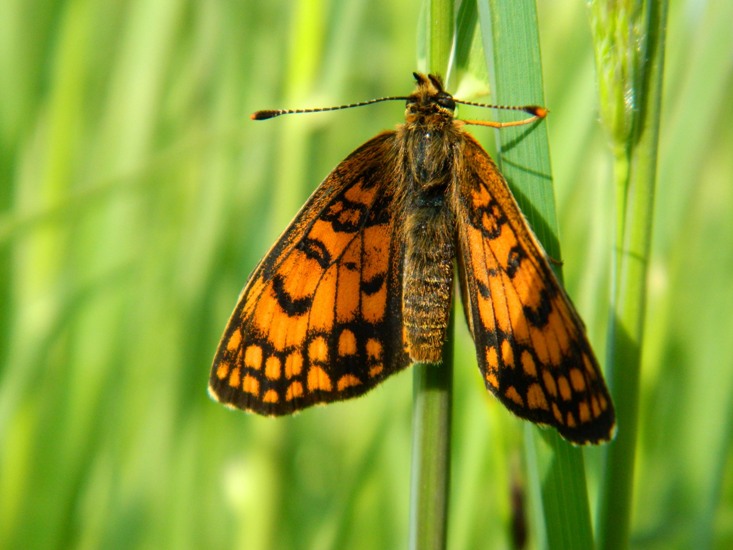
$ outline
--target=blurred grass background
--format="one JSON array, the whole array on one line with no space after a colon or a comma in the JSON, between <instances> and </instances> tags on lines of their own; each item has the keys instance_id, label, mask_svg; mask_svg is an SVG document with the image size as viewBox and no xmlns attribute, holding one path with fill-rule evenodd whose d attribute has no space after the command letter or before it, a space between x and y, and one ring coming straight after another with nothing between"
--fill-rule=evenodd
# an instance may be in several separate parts
<instances>
[{"instance_id":1,"label":"blurred grass background","mask_svg":"<svg viewBox=\"0 0 733 550\"><path fill-rule=\"evenodd\" d=\"M402 120L403 104L253 123L247 115L258 108L330 105L411 91L420 2L309 0L194 2L0 0L0 546L10 548L400 548L406 544L410 467L411 375L401 374L364 398L273 421L231 412L208 399L205 389L214 348L248 274L318 182L359 143ZM687 0L670 3L665 90L644 363L632 541L634 548L727 548L733 545L733 220L733 34L733 2ZM541 1L539 21L565 280L602 359L606 334L613 195L608 148L599 124L592 46L585 4ZM522 474L520 424L483 390L468 333L460 319L456 347L453 475L449 548L508 547L512 479ZM589 484L593 493L599 477L599 451L586 451ZM490 142L491 131L476 129L476 136Z\"/></svg>"}]
</instances>

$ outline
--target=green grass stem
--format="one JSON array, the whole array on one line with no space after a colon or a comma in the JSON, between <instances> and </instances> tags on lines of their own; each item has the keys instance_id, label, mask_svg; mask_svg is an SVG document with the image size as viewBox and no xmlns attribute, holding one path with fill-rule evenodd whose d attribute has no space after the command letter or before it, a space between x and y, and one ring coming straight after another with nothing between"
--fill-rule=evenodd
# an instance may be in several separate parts
<instances>
[{"instance_id":1,"label":"green grass stem","mask_svg":"<svg viewBox=\"0 0 733 550\"><path fill-rule=\"evenodd\" d=\"M618 435L608 449L602 488L599 518L599 547L608 550L628 548L629 543L638 425L641 367L647 297L647 279L649 270L662 98L667 10L667 2L619 2L612 8L600 2L592 4L602 118L610 136L615 158L617 238L615 249L615 282L613 286L611 317L609 321L608 372L617 412ZM617 22L617 26L607 24L611 21Z\"/></svg>"},{"instance_id":2,"label":"green grass stem","mask_svg":"<svg viewBox=\"0 0 733 550\"><path fill-rule=\"evenodd\" d=\"M414 550L437 550L446 548L448 522L451 454L451 438L453 375L453 337L454 325L452 312L448 330L448 337L444 347L442 365L413 364L413 424L410 523L410 534L409 549Z\"/></svg>"},{"instance_id":3,"label":"green grass stem","mask_svg":"<svg viewBox=\"0 0 733 550\"><path fill-rule=\"evenodd\" d=\"M590 549L593 543L582 450L568 444L555 433L528 426L535 444L526 446L528 466L534 470L529 477L538 480L541 502L533 502L534 531L540 547L575 549ZM508 105L545 104L536 7L534 0L523 0L509 3L498 0L478 3L485 51L489 53L486 63L491 67L492 83L496 103ZM541 122L530 127L507 128L497 132L500 166L535 233L550 256L557 259L561 258L557 234L557 225L546 124Z\"/></svg>"},{"instance_id":4,"label":"green grass stem","mask_svg":"<svg viewBox=\"0 0 733 550\"><path fill-rule=\"evenodd\" d=\"M440 550L446 547L447 539L450 473L453 371L453 339L455 308L452 307L447 339L443 351L443 361L440 365L413 364L413 431L409 534L409 549L414 550ZM429 0L425 12L425 45L417 49L427 52L428 73L446 75L450 63L454 30L454 6L452 0Z\"/></svg>"}]
</instances>

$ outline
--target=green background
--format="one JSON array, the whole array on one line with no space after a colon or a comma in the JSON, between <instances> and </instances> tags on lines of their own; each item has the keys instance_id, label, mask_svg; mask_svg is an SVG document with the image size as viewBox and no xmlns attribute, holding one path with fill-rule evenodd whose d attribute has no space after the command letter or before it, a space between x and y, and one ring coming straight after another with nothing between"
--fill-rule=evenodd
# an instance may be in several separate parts
<instances>
[{"instance_id":1,"label":"green background","mask_svg":"<svg viewBox=\"0 0 733 550\"><path fill-rule=\"evenodd\" d=\"M410 474L411 375L400 374L364 398L273 421L226 410L206 397L208 368L220 335L246 277L315 186L337 162L372 135L401 121L403 103L254 123L247 116L256 109L332 105L412 91L420 2L368 1L40 1L0 0L0 546L11 548L397 548L406 545ZM733 2L688 0L670 3L653 249L650 273L632 536L634 548L725 548L733 544L733 263L733 35ZM611 157L598 118L597 95L587 8L582 2L539 2L548 120L566 286L583 316L599 357L604 358L613 220ZM505 547L510 544L510 488L523 480L521 424L486 394L476 369L472 342L459 318L455 366L455 408L449 548ZM601 451L586 451L591 495L597 490ZM476 128L473 133L490 145L492 131Z\"/></svg>"}]
</instances>

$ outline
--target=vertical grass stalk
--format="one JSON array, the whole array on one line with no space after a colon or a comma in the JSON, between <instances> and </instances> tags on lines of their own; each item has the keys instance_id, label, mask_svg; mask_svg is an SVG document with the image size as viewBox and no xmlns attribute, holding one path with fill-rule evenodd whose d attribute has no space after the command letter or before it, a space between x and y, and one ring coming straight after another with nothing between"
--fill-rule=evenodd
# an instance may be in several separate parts
<instances>
[{"instance_id":1,"label":"vertical grass stalk","mask_svg":"<svg viewBox=\"0 0 733 550\"><path fill-rule=\"evenodd\" d=\"M450 478L450 452L452 408L453 347L454 314L452 310L443 353L443 361L441 365L415 364L413 368L413 434L410 509L410 549L417 550L429 549L438 550L446 547Z\"/></svg>"},{"instance_id":2,"label":"vertical grass stalk","mask_svg":"<svg viewBox=\"0 0 733 550\"><path fill-rule=\"evenodd\" d=\"M616 238L607 370L616 405L619 430L616 439L609 448L602 486L598 520L599 548L608 549L628 547L636 450L640 372L646 299L646 282L650 250L660 117L667 6L665 1L628 1L609 5L598 0L591 5L602 120L610 136L615 158L614 165L617 190Z\"/></svg>"},{"instance_id":3,"label":"vertical grass stalk","mask_svg":"<svg viewBox=\"0 0 733 550\"><path fill-rule=\"evenodd\" d=\"M582 451L564 441L553 431L545 431L527 424L526 430L533 432L527 436L526 455L529 477L540 485L530 490L531 516L536 544L541 548L585 549L592 548L593 542ZM521 0L512 3L496 0L478 2L482 36L492 83L495 103L509 105L544 104L544 97L535 0ZM500 166L535 233L549 255L554 258L561 259L557 235L557 227L547 132L544 122L530 127L507 128L497 132Z\"/></svg>"},{"instance_id":4,"label":"vertical grass stalk","mask_svg":"<svg viewBox=\"0 0 733 550\"><path fill-rule=\"evenodd\" d=\"M414 550L432 549L437 550L446 548L447 534L448 500L450 481L450 452L452 408L454 308L450 316L447 339L443 351L443 360L441 365L414 364L413 369L413 434L409 534L409 549ZM428 0L425 12L425 32L419 34L425 37L425 45L418 45L418 49L426 52L428 72L448 76L454 31L454 9L453 0Z\"/></svg>"}]
</instances>

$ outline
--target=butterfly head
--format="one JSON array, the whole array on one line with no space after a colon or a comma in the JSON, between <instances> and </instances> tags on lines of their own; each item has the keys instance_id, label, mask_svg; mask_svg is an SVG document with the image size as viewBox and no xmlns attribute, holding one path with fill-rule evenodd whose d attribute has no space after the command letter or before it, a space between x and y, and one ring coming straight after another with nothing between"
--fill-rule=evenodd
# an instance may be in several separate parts
<instances>
[{"instance_id":1,"label":"butterfly head","mask_svg":"<svg viewBox=\"0 0 733 550\"><path fill-rule=\"evenodd\" d=\"M453 119L456 104L452 96L444 90L441 79L435 75L426 75L419 73L413 73L417 84L415 91L408 97L406 108L406 119L408 123L413 122L443 120L448 122Z\"/></svg>"}]
</instances>

